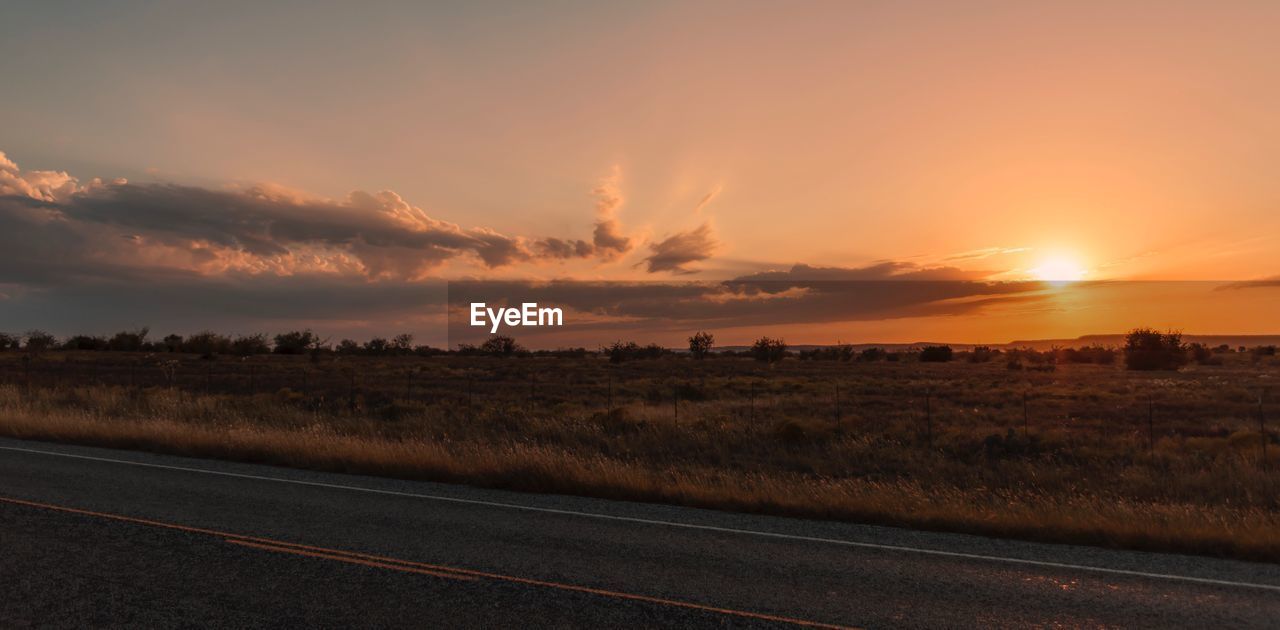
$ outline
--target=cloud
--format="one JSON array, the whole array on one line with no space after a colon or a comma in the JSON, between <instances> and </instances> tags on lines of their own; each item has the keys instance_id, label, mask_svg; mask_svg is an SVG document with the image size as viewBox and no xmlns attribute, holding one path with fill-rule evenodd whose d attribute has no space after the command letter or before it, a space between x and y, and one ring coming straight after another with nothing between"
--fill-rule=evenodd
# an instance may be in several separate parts
<instances>
[{"instance_id":1,"label":"cloud","mask_svg":"<svg viewBox=\"0 0 1280 630\"><path fill-rule=\"evenodd\" d=\"M620 186L621 178L620 166L615 165L610 174L601 180L593 191L596 201L596 211L597 219L594 227L592 243L597 254L604 260L614 260L629 252L633 247L632 239L624 235L620 223L616 217L618 210L625 202Z\"/></svg>"},{"instance_id":2,"label":"cloud","mask_svg":"<svg viewBox=\"0 0 1280 630\"><path fill-rule=\"evenodd\" d=\"M131 184L121 179L106 184L96 179L84 185L65 172L24 171L0 153L0 220L16 240L41 242L46 251L75 249L67 262L167 268L213 274L235 271L284 275L318 272L361 276L369 280L411 280L427 277L449 261L473 262L490 269L520 264L581 258L615 259L633 248L614 215L623 202L617 168L596 186L596 221L592 242L554 237L536 238L508 235L486 227L466 228L431 216L393 191L355 191L340 200L326 199L271 184L219 189L171 184ZM0 252L0 262L15 256Z\"/></svg>"},{"instance_id":3,"label":"cloud","mask_svg":"<svg viewBox=\"0 0 1280 630\"><path fill-rule=\"evenodd\" d=\"M946 257L944 261L953 261L976 260L983 259L999 255L1006 255L1030 251L1029 247L991 247L959 253Z\"/></svg>"},{"instance_id":4,"label":"cloud","mask_svg":"<svg viewBox=\"0 0 1280 630\"><path fill-rule=\"evenodd\" d=\"M678 274L691 274L697 271L686 266L690 263L697 262L709 258L718 246L710 222L706 222L695 229L678 233L650 246L653 253L643 260L649 273L668 271Z\"/></svg>"},{"instance_id":5,"label":"cloud","mask_svg":"<svg viewBox=\"0 0 1280 630\"><path fill-rule=\"evenodd\" d=\"M815 286L813 283L863 281L978 281L990 276L990 272L962 270L952 266L922 266L914 263L897 261L882 261L867 266L855 268L821 267L799 264L793 265L789 270L761 272L738 278L735 282L773 283L788 287L805 286Z\"/></svg>"}]
</instances>

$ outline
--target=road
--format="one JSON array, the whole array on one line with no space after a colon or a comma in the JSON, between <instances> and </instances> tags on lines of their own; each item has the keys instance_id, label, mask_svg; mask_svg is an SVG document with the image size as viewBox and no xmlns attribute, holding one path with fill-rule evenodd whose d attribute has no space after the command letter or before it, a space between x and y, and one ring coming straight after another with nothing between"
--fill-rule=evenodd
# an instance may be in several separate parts
<instances>
[{"instance_id":1,"label":"road","mask_svg":"<svg viewBox=\"0 0 1280 630\"><path fill-rule=\"evenodd\" d=\"M1173 555L1115 551L561 496L527 494L82 447L0 439L0 625L7 627L532 627L966 627L977 626L1266 627L1280 621L1280 566Z\"/></svg>"}]
</instances>

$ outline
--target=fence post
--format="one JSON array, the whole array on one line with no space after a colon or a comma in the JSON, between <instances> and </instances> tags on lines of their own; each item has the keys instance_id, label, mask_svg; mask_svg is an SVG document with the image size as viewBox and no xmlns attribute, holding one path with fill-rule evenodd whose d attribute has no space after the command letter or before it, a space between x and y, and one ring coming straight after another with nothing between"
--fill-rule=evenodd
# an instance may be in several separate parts
<instances>
[{"instance_id":1,"label":"fence post","mask_svg":"<svg viewBox=\"0 0 1280 630\"><path fill-rule=\"evenodd\" d=\"M612 375L609 371L607 374L607 412L611 417L613 409Z\"/></svg>"},{"instance_id":2,"label":"fence post","mask_svg":"<svg viewBox=\"0 0 1280 630\"><path fill-rule=\"evenodd\" d=\"M678 420L678 412L679 392L678 385L673 384L673 419Z\"/></svg>"},{"instance_id":3,"label":"fence post","mask_svg":"<svg viewBox=\"0 0 1280 630\"><path fill-rule=\"evenodd\" d=\"M469 421L472 419L473 409L473 379L468 375L467 386L467 417Z\"/></svg>"}]
</instances>

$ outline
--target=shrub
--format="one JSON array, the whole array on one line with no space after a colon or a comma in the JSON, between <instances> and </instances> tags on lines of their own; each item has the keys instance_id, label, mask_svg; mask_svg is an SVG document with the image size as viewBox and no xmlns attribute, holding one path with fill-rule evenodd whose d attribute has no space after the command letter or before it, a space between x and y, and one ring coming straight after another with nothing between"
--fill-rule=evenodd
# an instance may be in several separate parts
<instances>
[{"instance_id":1,"label":"shrub","mask_svg":"<svg viewBox=\"0 0 1280 630\"><path fill-rule=\"evenodd\" d=\"M37 353L46 351L55 347L57 343L53 335L40 330L30 330L25 335L25 342L24 347L28 352Z\"/></svg>"},{"instance_id":2,"label":"shrub","mask_svg":"<svg viewBox=\"0 0 1280 630\"><path fill-rule=\"evenodd\" d=\"M255 334L251 335L241 335L231 342L231 352L238 356L246 356L262 354L268 354L271 350L264 334Z\"/></svg>"},{"instance_id":3,"label":"shrub","mask_svg":"<svg viewBox=\"0 0 1280 630\"><path fill-rule=\"evenodd\" d=\"M800 355L800 359L838 361L849 361L854 358L855 352L852 345L846 344L841 344L833 346L820 347L807 351L801 351Z\"/></svg>"},{"instance_id":4,"label":"shrub","mask_svg":"<svg viewBox=\"0 0 1280 630\"><path fill-rule=\"evenodd\" d=\"M985 363L989 362L999 354L999 350L994 350L987 346L976 346L969 354L968 358L970 363Z\"/></svg>"},{"instance_id":5,"label":"shrub","mask_svg":"<svg viewBox=\"0 0 1280 630\"><path fill-rule=\"evenodd\" d=\"M876 347L866 348L857 355L856 360L859 362L874 362L888 359L887 358L887 353L883 348Z\"/></svg>"},{"instance_id":6,"label":"shrub","mask_svg":"<svg viewBox=\"0 0 1280 630\"><path fill-rule=\"evenodd\" d=\"M512 337L501 335L496 335L486 340L479 348L479 352L486 355L493 356L506 357L524 353L525 349L516 342Z\"/></svg>"},{"instance_id":7,"label":"shrub","mask_svg":"<svg viewBox=\"0 0 1280 630\"><path fill-rule=\"evenodd\" d=\"M787 346L784 340L771 338L766 336L760 338L754 342L751 351L752 356L758 361L769 363L771 364L780 361L786 356Z\"/></svg>"},{"instance_id":8,"label":"shrub","mask_svg":"<svg viewBox=\"0 0 1280 630\"><path fill-rule=\"evenodd\" d=\"M343 339L338 344L335 351L339 354L344 355L354 355L359 353L361 349L359 344L353 340L349 339Z\"/></svg>"},{"instance_id":9,"label":"shrub","mask_svg":"<svg viewBox=\"0 0 1280 630\"><path fill-rule=\"evenodd\" d=\"M688 338L689 348L690 353L694 358L701 359L705 358L710 352L713 346L714 340L714 336L704 331L699 331Z\"/></svg>"},{"instance_id":10,"label":"shrub","mask_svg":"<svg viewBox=\"0 0 1280 630\"><path fill-rule=\"evenodd\" d=\"M0 333L0 351L9 350L15 350L20 348L21 340L19 336L6 333Z\"/></svg>"},{"instance_id":11,"label":"shrub","mask_svg":"<svg viewBox=\"0 0 1280 630\"><path fill-rule=\"evenodd\" d=\"M290 355L297 355L304 354L314 346L319 345L320 339L310 329L301 331L293 331L281 334L275 335L273 352L277 354Z\"/></svg>"},{"instance_id":12,"label":"shrub","mask_svg":"<svg viewBox=\"0 0 1280 630\"><path fill-rule=\"evenodd\" d=\"M229 354L232 349L232 342L230 338L210 331L202 331L188 337L183 344L183 350L190 353L199 354L206 357L211 357L218 354Z\"/></svg>"},{"instance_id":13,"label":"shrub","mask_svg":"<svg viewBox=\"0 0 1280 630\"><path fill-rule=\"evenodd\" d=\"M1086 347L1060 349L1055 352L1055 359L1067 363L1105 364L1109 365L1115 363L1116 353L1114 348L1099 346L1084 346Z\"/></svg>"},{"instance_id":14,"label":"shrub","mask_svg":"<svg viewBox=\"0 0 1280 630\"><path fill-rule=\"evenodd\" d=\"M1191 356L1191 360L1200 365L1222 365L1222 359L1215 355L1214 351L1206 345L1199 343L1192 343L1187 348Z\"/></svg>"},{"instance_id":15,"label":"shrub","mask_svg":"<svg viewBox=\"0 0 1280 630\"><path fill-rule=\"evenodd\" d=\"M180 352L183 347L183 337L176 334L170 334L163 338L162 345L165 351L172 353Z\"/></svg>"},{"instance_id":16,"label":"shrub","mask_svg":"<svg viewBox=\"0 0 1280 630\"><path fill-rule=\"evenodd\" d=\"M413 353L414 349L413 341L415 336L409 333L401 333L393 338L390 345L393 352L399 355L405 355Z\"/></svg>"},{"instance_id":17,"label":"shrub","mask_svg":"<svg viewBox=\"0 0 1280 630\"><path fill-rule=\"evenodd\" d=\"M1127 334L1124 348L1126 367L1131 370L1175 370L1186 363L1186 350L1181 341L1181 334L1176 332L1161 333L1156 330L1148 328L1137 328Z\"/></svg>"},{"instance_id":18,"label":"shrub","mask_svg":"<svg viewBox=\"0 0 1280 630\"><path fill-rule=\"evenodd\" d=\"M918 359L922 362L950 362L953 358L953 351L951 347L947 346L927 346L920 351Z\"/></svg>"},{"instance_id":19,"label":"shrub","mask_svg":"<svg viewBox=\"0 0 1280 630\"><path fill-rule=\"evenodd\" d=\"M640 346L634 342L624 342L619 340L603 348L602 352L608 356L611 363L618 363L636 358L640 352Z\"/></svg>"},{"instance_id":20,"label":"shrub","mask_svg":"<svg viewBox=\"0 0 1280 630\"><path fill-rule=\"evenodd\" d=\"M121 351L136 352L146 350L146 339L149 333L149 329L145 327L132 331L121 331L112 336L107 343L107 349L114 351Z\"/></svg>"},{"instance_id":21,"label":"shrub","mask_svg":"<svg viewBox=\"0 0 1280 630\"><path fill-rule=\"evenodd\" d=\"M62 345L62 348L66 350L79 350L99 351L107 349L107 340L99 336L76 335L68 338ZM3 342L0 340L0 349L3 349Z\"/></svg>"}]
</instances>

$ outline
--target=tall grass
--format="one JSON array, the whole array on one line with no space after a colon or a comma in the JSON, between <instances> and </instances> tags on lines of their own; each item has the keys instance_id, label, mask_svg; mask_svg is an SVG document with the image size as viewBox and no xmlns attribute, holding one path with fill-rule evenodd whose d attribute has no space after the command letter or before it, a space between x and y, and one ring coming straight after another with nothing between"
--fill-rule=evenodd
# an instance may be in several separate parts
<instances>
[{"instance_id":1,"label":"tall grass","mask_svg":"<svg viewBox=\"0 0 1280 630\"><path fill-rule=\"evenodd\" d=\"M645 404L644 383L629 382L637 397L622 396L612 411L561 401L540 405L397 402L394 411L313 406L292 390L253 394L205 394L160 387L76 386L28 390L16 385L0 386L0 434L21 438L87 444L323 470L455 482L533 492L551 492L1054 541L1280 561L1280 448L1273 448L1268 470L1257 458L1261 436L1249 430L1248 416L1206 419L1191 413L1191 398L1164 410L1159 432L1147 436L1138 423L1118 428L1087 418L1022 427L1018 389L973 378L944 383L932 410L937 415L932 446L922 440L919 409L907 391L893 404L850 405L836 422L823 388L794 375L775 378L773 401L765 394L750 411L739 396L703 395L701 400L684 400L677 420L667 402ZM1088 386L1078 390L1080 409L1133 393L1086 374ZM728 374L697 384L705 391L739 391L738 377ZM849 397L882 392L888 385L850 379L846 384ZM1229 385L1214 381L1208 390L1227 397Z\"/></svg>"}]
</instances>

